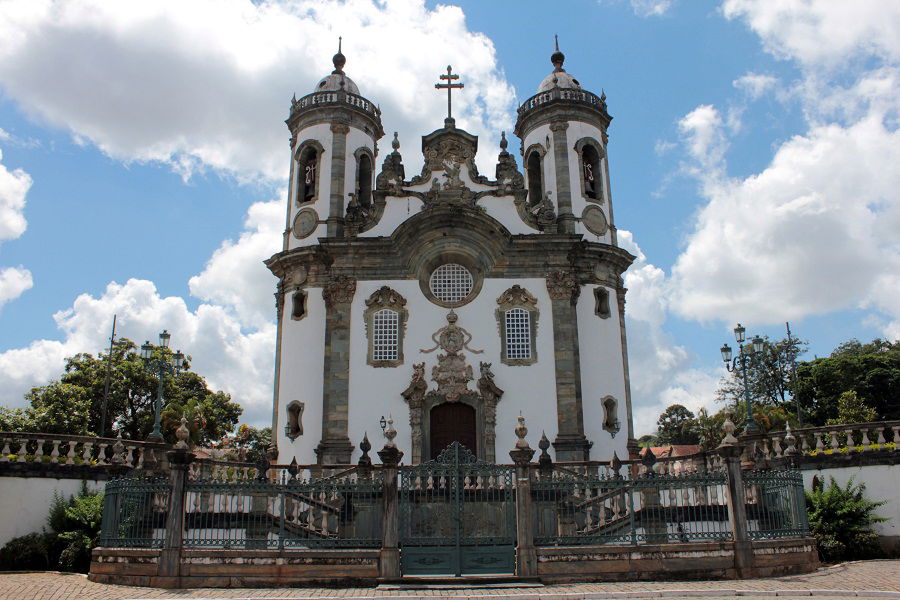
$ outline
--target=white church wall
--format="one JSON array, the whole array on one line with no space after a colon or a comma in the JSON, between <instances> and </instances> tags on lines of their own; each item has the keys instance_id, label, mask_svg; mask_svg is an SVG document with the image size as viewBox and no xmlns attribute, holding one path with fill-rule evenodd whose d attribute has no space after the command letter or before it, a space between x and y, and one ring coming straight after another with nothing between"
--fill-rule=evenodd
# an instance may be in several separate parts
<instances>
[{"instance_id":1,"label":"white church wall","mask_svg":"<svg viewBox=\"0 0 900 600\"><path fill-rule=\"evenodd\" d=\"M602 318L595 314L595 301L593 291L597 286L584 286L576 307L580 348L580 363L585 436L594 443L590 456L596 460L609 460L614 450L621 459L627 456L627 415L625 399L624 372L618 314L618 305L615 299L615 290L607 288L610 294L610 317ZM606 396L613 396L617 402L617 413L620 423L620 430L614 437L603 428L604 412L602 401Z\"/></svg>"},{"instance_id":2,"label":"white church wall","mask_svg":"<svg viewBox=\"0 0 900 600\"><path fill-rule=\"evenodd\" d=\"M420 211L423 203L420 199L413 197L388 197L382 217L376 225L371 229L359 235L359 237L369 237L390 236L401 223Z\"/></svg>"},{"instance_id":3,"label":"white church wall","mask_svg":"<svg viewBox=\"0 0 900 600\"><path fill-rule=\"evenodd\" d=\"M484 351L480 355L463 350L467 363L473 367L473 374L477 380L480 361L491 362L496 384L506 392L497 407L496 448L498 462L506 462L516 439L513 430L520 410L525 417L530 430L529 441L535 447L543 429L552 441L556 434L555 368L553 347L552 312L544 278L518 280L485 280L479 294L472 302L455 310L459 318L458 324L472 335L471 348ZM411 433L408 407L400 394L410 383L413 363L425 362L429 388L434 389L435 385L430 379L432 367L436 365L438 350L428 353L419 350L434 347L432 335L447 324L446 316L449 311L424 299L417 280L396 281L359 281L352 307L350 370L349 436L355 447L367 431L374 450L383 445L378 425L381 416L392 414L398 434L395 442L411 458ZM363 316L365 300L382 285L388 285L406 298L409 315L404 346L404 364L396 368L372 367L366 364L367 341ZM537 332L537 363L529 366L505 366L500 359L500 339L495 313L499 295L517 282L537 298L540 315ZM360 451L355 448L352 461L359 459ZM474 380L469 387L477 390Z\"/></svg>"},{"instance_id":4,"label":"white church wall","mask_svg":"<svg viewBox=\"0 0 900 600\"><path fill-rule=\"evenodd\" d=\"M519 215L514 203L514 198L510 196L501 197L485 196L478 201L478 205L484 207L488 215L495 219L503 225L512 235L529 234L534 234L538 232L526 224Z\"/></svg>"},{"instance_id":5,"label":"white church wall","mask_svg":"<svg viewBox=\"0 0 900 600\"><path fill-rule=\"evenodd\" d=\"M0 547L13 538L40 531L47 526L47 520L52 503L56 494L66 499L79 494L82 488L82 479L59 479L40 477L1 477L0 482L0 537ZM105 481L87 480L88 491L95 492L105 487Z\"/></svg>"},{"instance_id":6,"label":"white church wall","mask_svg":"<svg viewBox=\"0 0 900 600\"><path fill-rule=\"evenodd\" d=\"M321 439L323 374L324 370L325 307L321 288L307 288L307 316L298 321L291 319L291 293L285 293L282 327L278 411L277 444L279 451L279 464L287 464L295 456L300 463L315 462L314 450ZM287 420L287 407L294 399L303 402L305 406L302 416L303 434L292 441L283 431Z\"/></svg>"},{"instance_id":7,"label":"white church wall","mask_svg":"<svg viewBox=\"0 0 900 600\"><path fill-rule=\"evenodd\" d=\"M296 158L296 151L302 143L308 140L316 140L324 149L317 168L318 185L316 200L299 208L296 202L296 197L290 200L290 215L288 227L292 227L296 213L303 208L312 207L318 214L319 220L323 221L328 217L330 198L330 188L332 145L332 135L329 124L318 124L306 128L299 132L295 145L293 154ZM318 244L318 238L326 236L327 228L324 223L317 226L316 230L310 235L302 239L297 239L291 232L288 237L288 244L290 249ZM293 192L295 196L299 188L297 184L300 174L295 167L295 178Z\"/></svg>"}]
</instances>

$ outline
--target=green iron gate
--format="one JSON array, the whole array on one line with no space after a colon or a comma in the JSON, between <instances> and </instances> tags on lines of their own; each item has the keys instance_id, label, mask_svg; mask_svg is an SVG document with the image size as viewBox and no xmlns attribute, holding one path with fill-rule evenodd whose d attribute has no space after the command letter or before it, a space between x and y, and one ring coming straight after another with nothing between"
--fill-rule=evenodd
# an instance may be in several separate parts
<instances>
[{"instance_id":1,"label":"green iron gate","mask_svg":"<svg viewBox=\"0 0 900 600\"><path fill-rule=\"evenodd\" d=\"M399 473L401 568L404 575L452 575L513 573L515 562L515 530L514 467L496 465L478 461L470 451L454 441L434 460L418 465L401 467Z\"/></svg>"}]
</instances>

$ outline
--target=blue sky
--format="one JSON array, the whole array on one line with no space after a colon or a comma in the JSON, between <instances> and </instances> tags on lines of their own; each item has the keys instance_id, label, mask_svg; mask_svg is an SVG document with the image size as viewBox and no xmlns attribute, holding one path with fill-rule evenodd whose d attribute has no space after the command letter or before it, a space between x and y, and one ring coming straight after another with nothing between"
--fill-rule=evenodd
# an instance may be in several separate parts
<instances>
[{"instance_id":1,"label":"blue sky","mask_svg":"<svg viewBox=\"0 0 900 600\"><path fill-rule=\"evenodd\" d=\"M652 0L583 0L549 6L543 2L464 2L451 5L413 1L153 2L0 0L0 404L21 406L23 392L58 375L66 356L103 347L114 312L119 315L120 334L142 341L166 327L212 385L230 392L245 406L245 420L260 425L269 421L274 340L274 281L260 262L280 248L288 154L285 119L291 94L304 95L330 68L338 34L343 36L348 72L365 96L381 105L385 131L399 131L408 173L418 169L418 137L440 126L445 104L432 85L449 62L467 85L454 102L458 124L479 135L481 171L492 173L500 130L511 132L516 108L550 71L553 34L559 34L567 69L592 91L605 90L612 116L609 152L615 214L621 242L639 258L627 276L629 340L637 430L645 433L669 402L709 407L722 370L717 351L739 319L753 332L781 337L785 320L821 356L846 339L900 338L900 200L898 109L900 5L876 0L783 2Z\"/></svg>"}]
</instances>

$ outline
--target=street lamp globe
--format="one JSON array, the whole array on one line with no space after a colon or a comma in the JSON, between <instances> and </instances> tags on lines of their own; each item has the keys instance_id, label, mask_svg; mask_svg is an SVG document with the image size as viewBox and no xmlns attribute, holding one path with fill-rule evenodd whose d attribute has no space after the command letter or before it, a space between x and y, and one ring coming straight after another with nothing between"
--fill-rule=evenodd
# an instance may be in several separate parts
<instances>
[{"instance_id":1,"label":"street lamp globe","mask_svg":"<svg viewBox=\"0 0 900 600\"><path fill-rule=\"evenodd\" d=\"M738 344L743 344L745 341L745 329L739 322L734 329L735 338Z\"/></svg>"},{"instance_id":2,"label":"street lamp globe","mask_svg":"<svg viewBox=\"0 0 900 600\"><path fill-rule=\"evenodd\" d=\"M163 348L168 348L169 343L171 336L167 331L168 330L163 330L159 335L159 345Z\"/></svg>"},{"instance_id":3,"label":"street lamp globe","mask_svg":"<svg viewBox=\"0 0 900 600\"><path fill-rule=\"evenodd\" d=\"M732 349L728 344L724 344L720 350L723 358L723 362L727 363L732 360Z\"/></svg>"},{"instance_id":4,"label":"street lamp globe","mask_svg":"<svg viewBox=\"0 0 900 600\"><path fill-rule=\"evenodd\" d=\"M141 350L140 354L141 358L146 360L151 358L152 354L153 346L148 340L141 346Z\"/></svg>"}]
</instances>

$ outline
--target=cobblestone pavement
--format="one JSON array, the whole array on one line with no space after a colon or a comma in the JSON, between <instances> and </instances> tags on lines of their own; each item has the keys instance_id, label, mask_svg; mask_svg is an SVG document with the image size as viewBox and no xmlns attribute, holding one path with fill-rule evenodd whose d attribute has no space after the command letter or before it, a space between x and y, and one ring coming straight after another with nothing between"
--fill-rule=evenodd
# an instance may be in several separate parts
<instances>
[{"instance_id":1,"label":"cobblestone pavement","mask_svg":"<svg viewBox=\"0 0 900 600\"><path fill-rule=\"evenodd\" d=\"M825 568L811 574L764 579L731 581L600 583L568 584L521 588L497 587L433 587L429 589L401 589L353 588L339 589L317 588L162 590L91 583L83 575L54 573L16 573L0 574L0 600L58 600L235 599L390 598L394 600L424 597L441 597L447 600L495 597L511 600L582 600L632 598L654 598L705 599L785 597L887 597L900 599L900 559L846 563Z\"/></svg>"}]
</instances>

